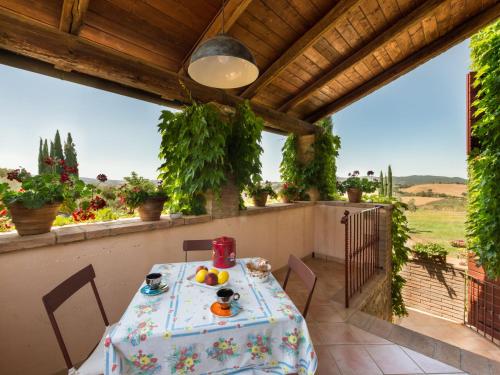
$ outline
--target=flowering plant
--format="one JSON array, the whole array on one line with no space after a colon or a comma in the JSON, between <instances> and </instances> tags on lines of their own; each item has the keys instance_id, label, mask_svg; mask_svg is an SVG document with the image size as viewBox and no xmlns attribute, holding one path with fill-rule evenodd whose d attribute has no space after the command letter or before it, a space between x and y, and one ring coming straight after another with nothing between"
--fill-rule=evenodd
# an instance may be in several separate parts
<instances>
[{"instance_id":1,"label":"flowering plant","mask_svg":"<svg viewBox=\"0 0 500 375\"><path fill-rule=\"evenodd\" d=\"M260 181L250 186L246 189L251 197L256 197L266 193L270 198L275 198L278 196L275 192L272 187L271 182L267 181L263 184Z\"/></svg>"},{"instance_id":2,"label":"flowering plant","mask_svg":"<svg viewBox=\"0 0 500 375\"><path fill-rule=\"evenodd\" d=\"M64 160L60 160L53 158L46 158L43 163L53 167L49 173L45 173L33 176L25 169L21 167L17 169L9 171L6 178L13 183L4 183L0 184L0 210L7 208L14 204L20 204L26 208L33 209L40 208L49 204L62 204L62 212L73 212L76 216L86 220L91 218L87 211L103 208L106 204L104 200L98 196L94 197L95 190L93 186L86 184L75 175L76 167L70 167L66 165ZM14 182L20 183L20 189L14 189ZM57 164L60 168L59 172L54 168Z\"/></svg>"},{"instance_id":3,"label":"flowering plant","mask_svg":"<svg viewBox=\"0 0 500 375\"><path fill-rule=\"evenodd\" d=\"M138 176L137 172L132 172L130 177L123 177L126 182L120 189L121 191L121 199L126 205L132 209L139 207L148 199L160 199L167 200L167 196L160 184L155 185L153 182L145 178Z\"/></svg>"},{"instance_id":4,"label":"flowering plant","mask_svg":"<svg viewBox=\"0 0 500 375\"><path fill-rule=\"evenodd\" d=\"M358 189L366 193L373 193L376 189L378 185L378 180L373 178L373 171L368 171L367 174L368 177L360 177L360 173L357 169L351 173L349 173L348 178L344 181L337 184L337 188L340 192L345 193L349 189Z\"/></svg>"},{"instance_id":5,"label":"flowering plant","mask_svg":"<svg viewBox=\"0 0 500 375\"><path fill-rule=\"evenodd\" d=\"M298 198L300 191L300 189L294 184L289 182L285 182L282 187L282 188L279 193L281 197L285 197L291 200L294 200Z\"/></svg>"}]
</instances>

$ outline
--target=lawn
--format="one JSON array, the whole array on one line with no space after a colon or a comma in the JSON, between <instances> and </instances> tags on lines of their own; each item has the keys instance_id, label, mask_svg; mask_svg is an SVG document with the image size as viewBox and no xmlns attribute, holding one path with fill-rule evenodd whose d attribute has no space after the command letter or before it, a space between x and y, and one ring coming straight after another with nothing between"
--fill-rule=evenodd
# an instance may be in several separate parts
<instances>
[{"instance_id":1,"label":"lawn","mask_svg":"<svg viewBox=\"0 0 500 375\"><path fill-rule=\"evenodd\" d=\"M466 215L465 211L447 210L436 210L420 208L413 212L406 212L411 231L411 238L412 242L418 242L422 243L431 242L435 242L441 244L449 251L450 255L456 254L462 249L453 248L450 244L450 240L465 239L465 225Z\"/></svg>"}]
</instances>

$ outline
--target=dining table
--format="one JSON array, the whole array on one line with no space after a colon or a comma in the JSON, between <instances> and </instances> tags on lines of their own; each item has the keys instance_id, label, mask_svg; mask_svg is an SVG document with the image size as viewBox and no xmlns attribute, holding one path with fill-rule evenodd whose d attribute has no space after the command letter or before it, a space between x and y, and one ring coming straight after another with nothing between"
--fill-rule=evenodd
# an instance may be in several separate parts
<instances>
[{"instance_id":1,"label":"dining table","mask_svg":"<svg viewBox=\"0 0 500 375\"><path fill-rule=\"evenodd\" d=\"M199 265L212 268L211 261L162 264L155 264L150 271L161 273L163 282L168 285L167 291L156 296L143 295L140 291L145 282L137 290L124 314L105 339L105 375L132 374L140 375L167 374L293 374L314 374L317 367L317 359L306 321L271 273L265 282L254 280L245 265L254 258L236 259L236 265L226 270L230 276L227 287L240 294L238 305L241 311L232 317L220 317L212 314L210 307L216 300L216 288L210 288L191 279Z\"/></svg>"}]
</instances>

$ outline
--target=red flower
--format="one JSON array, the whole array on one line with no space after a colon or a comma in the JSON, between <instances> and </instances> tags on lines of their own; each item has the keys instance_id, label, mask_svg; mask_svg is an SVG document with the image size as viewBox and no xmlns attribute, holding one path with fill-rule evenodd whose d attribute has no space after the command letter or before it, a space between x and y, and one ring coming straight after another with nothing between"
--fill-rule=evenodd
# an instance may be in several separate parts
<instances>
[{"instance_id":1,"label":"red flower","mask_svg":"<svg viewBox=\"0 0 500 375\"><path fill-rule=\"evenodd\" d=\"M107 176L104 174L101 174L97 175L97 180L104 183L105 182L108 180Z\"/></svg>"},{"instance_id":2,"label":"red flower","mask_svg":"<svg viewBox=\"0 0 500 375\"><path fill-rule=\"evenodd\" d=\"M90 208L93 210L98 210L104 208L107 204L107 203L104 199L99 196L97 196L90 201Z\"/></svg>"},{"instance_id":3,"label":"red flower","mask_svg":"<svg viewBox=\"0 0 500 375\"><path fill-rule=\"evenodd\" d=\"M111 343L111 340L108 336L105 340L105 347L109 347Z\"/></svg>"},{"instance_id":4,"label":"red flower","mask_svg":"<svg viewBox=\"0 0 500 375\"><path fill-rule=\"evenodd\" d=\"M16 170L12 170L7 173L7 179L11 181L15 180L19 182L21 182L19 175L20 171L19 169L14 169Z\"/></svg>"},{"instance_id":5,"label":"red flower","mask_svg":"<svg viewBox=\"0 0 500 375\"><path fill-rule=\"evenodd\" d=\"M147 340L146 339L146 335L144 334L143 334L140 336L140 340L143 341Z\"/></svg>"},{"instance_id":6,"label":"red flower","mask_svg":"<svg viewBox=\"0 0 500 375\"><path fill-rule=\"evenodd\" d=\"M65 182L69 181L69 175L67 173L63 172L62 174L61 172L60 179L61 183L65 183Z\"/></svg>"},{"instance_id":7,"label":"red flower","mask_svg":"<svg viewBox=\"0 0 500 375\"><path fill-rule=\"evenodd\" d=\"M151 362L154 363L158 362L157 361L157 358L151 358Z\"/></svg>"},{"instance_id":8,"label":"red flower","mask_svg":"<svg viewBox=\"0 0 500 375\"><path fill-rule=\"evenodd\" d=\"M60 166L64 166L65 164L65 160L63 159L59 159L58 162Z\"/></svg>"},{"instance_id":9,"label":"red flower","mask_svg":"<svg viewBox=\"0 0 500 375\"><path fill-rule=\"evenodd\" d=\"M196 353L195 352L192 356L193 359L197 359L198 358L198 354Z\"/></svg>"},{"instance_id":10,"label":"red flower","mask_svg":"<svg viewBox=\"0 0 500 375\"><path fill-rule=\"evenodd\" d=\"M45 157L47 158L44 158L43 162L48 165L51 166L53 166L55 163L54 159L50 157Z\"/></svg>"}]
</instances>

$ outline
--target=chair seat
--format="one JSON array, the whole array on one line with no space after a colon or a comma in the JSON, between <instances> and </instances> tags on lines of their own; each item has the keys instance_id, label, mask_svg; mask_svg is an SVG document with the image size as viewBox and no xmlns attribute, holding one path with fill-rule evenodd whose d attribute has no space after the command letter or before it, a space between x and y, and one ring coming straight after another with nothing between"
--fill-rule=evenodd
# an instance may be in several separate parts
<instances>
[{"instance_id":1,"label":"chair seat","mask_svg":"<svg viewBox=\"0 0 500 375\"><path fill-rule=\"evenodd\" d=\"M72 368L68 370L68 375L104 375L105 357L105 340L108 335L112 330L116 324L112 324L114 325L107 326L103 335L98 345L94 350L78 369Z\"/></svg>"}]
</instances>

